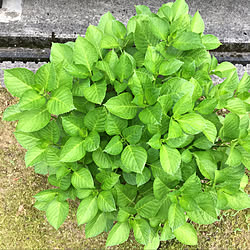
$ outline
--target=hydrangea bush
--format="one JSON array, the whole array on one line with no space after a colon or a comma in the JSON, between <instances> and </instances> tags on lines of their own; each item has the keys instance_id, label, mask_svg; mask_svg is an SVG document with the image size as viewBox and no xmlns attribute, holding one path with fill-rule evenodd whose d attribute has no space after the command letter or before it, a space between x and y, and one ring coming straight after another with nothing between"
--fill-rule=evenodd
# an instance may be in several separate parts
<instances>
[{"instance_id":1,"label":"hydrangea bush","mask_svg":"<svg viewBox=\"0 0 250 250\"><path fill-rule=\"evenodd\" d=\"M68 199L75 200L79 205L76 215L78 225L85 224L85 238L93 237L103 232L109 232L106 246L118 245L126 241L132 231L137 242L144 245L148 249L156 249L161 242L175 238L184 244L197 245L197 234L191 221L200 224L209 224L217 221L221 210L231 209L240 210L250 207L250 200L244 189L249 181L244 169L250 167L250 136L249 132L250 88L250 78L246 72L240 81L235 66L228 62L218 63L217 59L208 52L219 47L221 43L216 37L210 34L204 35L204 23L198 11L194 16L188 15L188 6L184 0L162 4L156 15L145 5L136 6L136 15L129 20L126 27L108 12L101 17L98 26L89 25L84 38L80 36L75 41L63 44L54 43L51 49L50 62L39 68L35 74L24 67L5 70L4 78L7 89L12 95L20 98L19 103L9 107L5 111L3 119L7 121L19 120L14 134L19 143L27 150L25 161L27 167L34 166L36 173L48 175L48 182L56 188L42 191L35 195L35 208L46 212L48 222L56 229L66 220L69 210ZM210 75L216 75L222 79L220 84L214 86Z\"/></svg>"}]
</instances>

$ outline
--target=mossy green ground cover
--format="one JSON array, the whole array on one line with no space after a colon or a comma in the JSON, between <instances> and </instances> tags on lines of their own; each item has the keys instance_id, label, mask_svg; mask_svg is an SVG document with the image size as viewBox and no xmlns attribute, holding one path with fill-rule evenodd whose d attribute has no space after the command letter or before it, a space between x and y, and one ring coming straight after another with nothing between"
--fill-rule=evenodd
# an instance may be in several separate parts
<instances>
[{"instance_id":1,"label":"mossy green ground cover","mask_svg":"<svg viewBox=\"0 0 250 250\"><path fill-rule=\"evenodd\" d=\"M104 248L107 234L103 234L97 237L90 239L85 239L83 226L78 227L75 217L77 206L72 204L69 217L57 232L46 220L44 212L37 210L33 206L35 200L32 196L40 191L50 187L45 176L35 174L33 168L25 168L24 157L25 151L17 142L13 134L16 124L15 122L3 122L2 117L3 111L10 105L15 103L16 101L4 88L0 88L0 249L10 249L25 248L30 249L37 248L56 249L54 248L87 249L100 249ZM161 244L161 249L250 249L249 233L250 223L250 210L246 210L237 212L231 210L223 213L219 221L211 225L207 225L195 226L198 231L199 243L198 247L191 247L185 246L174 240ZM132 234L130 239L123 244L111 249L138 249L142 248L139 244L134 241ZM249 185L245 188L249 191L250 187Z\"/></svg>"}]
</instances>

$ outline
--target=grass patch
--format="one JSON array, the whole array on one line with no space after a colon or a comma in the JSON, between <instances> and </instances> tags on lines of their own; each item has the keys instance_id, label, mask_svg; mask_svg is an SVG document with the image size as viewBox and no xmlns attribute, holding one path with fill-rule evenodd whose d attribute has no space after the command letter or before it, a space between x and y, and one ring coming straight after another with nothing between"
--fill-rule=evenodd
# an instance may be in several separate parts
<instances>
[{"instance_id":1,"label":"grass patch","mask_svg":"<svg viewBox=\"0 0 250 250\"><path fill-rule=\"evenodd\" d=\"M100 249L105 247L105 241L108 234L103 234L97 237L89 239L85 239L84 232L84 226L77 227L76 216L75 217L77 206L74 201L70 203L70 213L65 223L64 223L57 232L46 220L45 213L38 210L33 207L35 200L32 196L40 191L50 187L45 176L35 174L33 168L26 168L24 161L25 150L18 144L13 134L17 122L6 122L2 121L2 114L6 107L15 103L16 99L11 96L4 88L0 88L0 187L0 249L10 249L25 248L29 249L38 248L54 249L54 248L87 249ZM175 240L161 243L161 249L246 249L250 249L249 236L250 219L249 210L237 212L232 210L224 212L221 216L219 221L211 225L204 225L197 227L199 238L199 245L196 247L191 247L185 246ZM132 234L128 241L118 247L112 247L112 249L143 249L140 245L134 241ZM249 191L249 184L246 189Z\"/></svg>"}]
</instances>

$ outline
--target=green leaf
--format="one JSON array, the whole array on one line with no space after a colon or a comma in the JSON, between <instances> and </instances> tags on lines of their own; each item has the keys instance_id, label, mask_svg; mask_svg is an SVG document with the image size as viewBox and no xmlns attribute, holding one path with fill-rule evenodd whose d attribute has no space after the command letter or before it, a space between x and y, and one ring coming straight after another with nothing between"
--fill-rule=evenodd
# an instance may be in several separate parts
<instances>
[{"instance_id":1,"label":"green leaf","mask_svg":"<svg viewBox=\"0 0 250 250\"><path fill-rule=\"evenodd\" d=\"M148 146L149 144L151 148L156 149L160 149L161 145L161 139L160 141L161 137L161 134L159 133L156 134L151 137L151 139L147 142Z\"/></svg>"},{"instance_id":2,"label":"green leaf","mask_svg":"<svg viewBox=\"0 0 250 250\"><path fill-rule=\"evenodd\" d=\"M209 34L202 36L202 44L205 46L206 50L212 50L217 49L221 44L222 46L222 44L216 36Z\"/></svg>"},{"instance_id":3,"label":"green leaf","mask_svg":"<svg viewBox=\"0 0 250 250\"><path fill-rule=\"evenodd\" d=\"M107 116L107 118L105 126L105 130L107 134L111 136L114 135L120 135L123 130L128 126L128 121L124 119L120 118L109 113Z\"/></svg>"},{"instance_id":4,"label":"green leaf","mask_svg":"<svg viewBox=\"0 0 250 250\"><path fill-rule=\"evenodd\" d=\"M85 188L86 189L90 188L94 188L94 184L92 176L89 170L85 168L81 168L80 170L74 172L71 178L71 182L73 186L77 189Z\"/></svg>"},{"instance_id":5,"label":"green leaf","mask_svg":"<svg viewBox=\"0 0 250 250\"><path fill-rule=\"evenodd\" d=\"M124 39L125 36L127 32L126 28L124 24L116 20L112 21L112 29L113 33L116 37L120 39Z\"/></svg>"},{"instance_id":6,"label":"green leaf","mask_svg":"<svg viewBox=\"0 0 250 250\"><path fill-rule=\"evenodd\" d=\"M137 15L138 14L142 14L150 16L152 15L152 13L149 7L144 5L137 5L135 6L136 10Z\"/></svg>"},{"instance_id":7,"label":"green leaf","mask_svg":"<svg viewBox=\"0 0 250 250\"><path fill-rule=\"evenodd\" d=\"M195 107L195 110L202 114L211 114L214 110L216 107L218 102L217 100L213 98L214 99L206 99L199 103L199 105Z\"/></svg>"},{"instance_id":8,"label":"green leaf","mask_svg":"<svg viewBox=\"0 0 250 250\"><path fill-rule=\"evenodd\" d=\"M97 198L92 196L90 196L81 201L81 202L77 210L77 219L78 225L84 224L90 222L96 215L98 211L97 200Z\"/></svg>"},{"instance_id":9,"label":"green leaf","mask_svg":"<svg viewBox=\"0 0 250 250\"><path fill-rule=\"evenodd\" d=\"M129 145L130 146L126 146L121 155L121 160L125 167L129 170L133 172L140 173L142 173L143 170L147 160L147 153L145 149L139 146Z\"/></svg>"},{"instance_id":10,"label":"green leaf","mask_svg":"<svg viewBox=\"0 0 250 250\"><path fill-rule=\"evenodd\" d=\"M4 82L6 87L10 93L14 96L21 97L26 91L31 90L34 85L34 73L31 71L27 69L23 68L14 68L12 69L8 69L4 70Z\"/></svg>"},{"instance_id":11,"label":"green leaf","mask_svg":"<svg viewBox=\"0 0 250 250\"><path fill-rule=\"evenodd\" d=\"M249 152L246 151L243 147L239 146L236 148L240 151L242 158L241 160L245 167L249 170L250 168L250 157Z\"/></svg>"},{"instance_id":12,"label":"green leaf","mask_svg":"<svg viewBox=\"0 0 250 250\"><path fill-rule=\"evenodd\" d=\"M223 193L227 203L227 209L230 208L234 209L235 210L241 210L246 209L250 207L250 199L248 195L248 194L239 191L231 195L226 193ZM222 209L224 209L223 207Z\"/></svg>"},{"instance_id":13,"label":"green leaf","mask_svg":"<svg viewBox=\"0 0 250 250\"><path fill-rule=\"evenodd\" d=\"M76 78L80 78L81 80L86 78L89 77L90 73L87 68L87 67L81 64L71 64L66 66L65 65L64 69L68 74L68 75L72 76ZM84 86L77 86L79 87L73 86L72 92L75 96L79 95L83 96L84 95L80 92L83 87L84 89ZM55 87L56 88L59 86Z\"/></svg>"},{"instance_id":14,"label":"green leaf","mask_svg":"<svg viewBox=\"0 0 250 250\"><path fill-rule=\"evenodd\" d=\"M192 154L189 149L185 149L182 153L181 155L182 159L183 162L186 163L190 163L192 159Z\"/></svg>"},{"instance_id":15,"label":"green leaf","mask_svg":"<svg viewBox=\"0 0 250 250\"><path fill-rule=\"evenodd\" d=\"M161 241L170 240L175 238L175 236L172 231L170 227L168 222L167 221L164 225L163 229L161 233Z\"/></svg>"},{"instance_id":16,"label":"green leaf","mask_svg":"<svg viewBox=\"0 0 250 250\"><path fill-rule=\"evenodd\" d=\"M136 181L137 187L141 186L149 181L151 177L151 173L149 169L148 168L144 168L144 169L141 174L137 173L136 176Z\"/></svg>"},{"instance_id":17,"label":"green leaf","mask_svg":"<svg viewBox=\"0 0 250 250\"><path fill-rule=\"evenodd\" d=\"M107 222L107 218L108 220L106 213L98 213L94 219L88 223L86 224L85 229L85 237L87 238L94 237L101 233L105 230Z\"/></svg>"},{"instance_id":18,"label":"green leaf","mask_svg":"<svg viewBox=\"0 0 250 250\"><path fill-rule=\"evenodd\" d=\"M166 140L166 142L169 147L176 148L181 148L185 147L191 143L194 139L194 136L192 135L188 135L184 133L183 132L183 136L175 138L170 138Z\"/></svg>"},{"instance_id":19,"label":"green leaf","mask_svg":"<svg viewBox=\"0 0 250 250\"><path fill-rule=\"evenodd\" d=\"M70 137L65 144L62 149L60 156L60 161L65 162L72 162L77 161L81 159L85 156L86 152L84 148L84 142L83 138L79 137Z\"/></svg>"},{"instance_id":20,"label":"green leaf","mask_svg":"<svg viewBox=\"0 0 250 250\"><path fill-rule=\"evenodd\" d=\"M186 223L184 224L178 228L174 230L174 234L177 240L186 245L197 245L198 243L197 233L194 227L194 226L189 223Z\"/></svg>"},{"instance_id":21,"label":"green leaf","mask_svg":"<svg viewBox=\"0 0 250 250\"><path fill-rule=\"evenodd\" d=\"M85 38L78 36L78 38L76 40L74 48L73 59L76 64L82 64L88 68L89 72L91 72L92 67L94 63L98 61L98 55L96 50L94 46Z\"/></svg>"},{"instance_id":22,"label":"green leaf","mask_svg":"<svg viewBox=\"0 0 250 250\"><path fill-rule=\"evenodd\" d=\"M215 173L214 186L216 183L216 187L219 188L224 191L231 193L233 192L237 192L239 189L241 181L244 175L244 170L245 170L244 166L241 165L236 167L237 166L226 167L220 170L216 170Z\"/></svg>"},{"instance_id":23,"label":"green leaf","mask_svg":"<svg viewBox=\"0 0 250 250\"><path fill-rule=\"evenodd\" d=\"M106 146L104 150L104 152L105 152L111 155L116 155L120 154L123 149L123 145L121 141L119 136L116 136L112 137L108 144Z\"/></svg>"},{"instance_id":24,"label":"green leaf","mask_svg":"<svg viewBox=\"0 0 250 250\"><path fill-rule=\"evenodd\" d=\"M117 205L120 207L127 207L133 203L137 195L137 188L134 186L127 184L123 185L121 184L117 184L115 187L117 194Z\"/></svg>"},{"instance_id":25,"label":"green leaf","mask_svg":"<svg viewBox=\"0 0 250 250\"><path fill-rule=\"evenodd\" d=\"M217 221L217 216L215 207L215 203L213 198L211 194L204 192L203 192L198 195L195 196L195 200L197 205L196 209L192 211L187 211L187 214L190 219L196 223L201 224L211 224Z\"/></svg>"},{"instance_id":26,"label":"green leaf","mask_svg":"<svg viewBox=\"0 0 250 250\"><path fill-rule=\"evenodd\" d=\"M4 111L3 117L3 121L14 121L20 119L22 117L23 111L22 112L19 106L19 104L15 104L10 106Z\"/></svg>"},{"instance_id":27,"label":"green leaf","mask_svg":"<svg viewBox=\"0 0 250 250\"><path fill-rule=\"evenodd\" d=\"M62 166L59 167L56 171L56 178L59 180L66 176L67 175L72 171L66 167L62 165Z\"/></svg>"},{"instance_id":28,"label":"green leaf","mask_svg":"<svg viewBox=\"0 0 250 250\"><path fill-rule=\"evenodd\" d=\"M58 85L57 87L58 82L56 78L56 76L55 65L52 63L48 63L43 65L37 70L37 71L35 75L35 82L36 84L41 86L46 90L50 91L59 87Z\"/></svg>"},{"instance_id":29,"label":"green leaf","mask_svg":"<svg viewBox=\"0 0 250 250\"><path fill-rule=\"evenodd\" d=\"M106 246L111 246L118 245L124 243L128 239L130 231L129 223L127 222L122 222L124 223L119 222L114 225L109 234L106 242Z\"/></svg>"},{"instance_id":30,"label":"green leaf","mask_svg":"<svg viewBox=\"0 0 250 250\"><path fill-rule=\"evenodd\" d=\"M52 92L51 96L47 104L47 108L50 113L55 115L59 115L65 113L66 113L76 108L74 107L73 103L73 99L72 94L69 88L65 87L61 87Z\"/></svg>"},{"instance_id":31,"label":"green leaf","mask_svg":"<svg viewBox=\"0 0 250 250\"><path fill-rule=\"evenodd\" d=\"M214 178L216 168L217 170L217 165L215 161L212 157L210 152L208 151L197 151L193 153L196 159L197 164L202 175L211 180L215 179Z\"/></svg>"},{"instance_id":32,"label":"green leaf","mask_svg":"<svg viewBox=\"0 0 250 250\"><path fill-rule=\"evenodd\" d=\"M133 226L134 236L136 241L141 244L146 245L148 243L151 230L150 226L146 220L142 219L135 219L132 226Z\"/></svg>"},{"instance_id":33,"label":"green leaf","mask_svg":"<svg viewBox=\"0 0 250 250\"><path fill-rule=\"evenodd\" d=\"M86 198L90 196L93 192L93 189L76 189L75 192L76 192L76 196L80 199L81 199L81 200Z\"/></svg>"},{"instance_id":34,"label":"green leaf","mask_svg":"<svg viewBox=\"0 0 250 250\"><path fill-rule=\"evenodd\" d=\"M227 140L230 140L238 138L239 134L239 127L240 121L239 116L233 113L228 113L230 114L227 114L224 121L223 130L223 138Z\"/></svg>"},{"instance_id":35,"label":"green leaf","mask_svg":"<svg viewBox=\"0 0 250 250\"><path fill-rule=\"evenodd\" d=\"M60 130L56 121L55 120L51 120L44 128L37 132L37 136L38 136L42 139L43 139L48 142L51 142L55 144L59 141L60 137Z\"/></svg>"},{"instance_id":36,"label":"green leaf","mask_svg":"<svg viewBox=\"0 0 250 250\"><path fill-rule=\"evenodd\" d=\"M162 62L159 69L159 74L162 75L166 76L171 75L177 72L181 67L184 63L181 61L175 58L171 58L171 59Z\"/></svg>"},{"instance_id":37,"label":"green leaf","mask_svg":"<svg viewBox=\"0 0 250 250\"><path fill-rule=\"evenodd\" d=\"M124 51L121 55L117 64L115 67L115 72L116 74L119 78L122 83L124 79L126 79L132 75L133 71L135 68L135 62L134 58L127 53L125 52Z\"/></svg>"},{"instance_id":38,"label":"green leaf","mask_svg":"<svg viewBox=\"0 0 250 250\"><path fill-rule=\"evenodd\" d=\"M115 81L115 77L113 69L112 70L108 62L104 61L98 61L95 66L100 70L105 72L109 78L111 82Z\"/></svg>"},{"instance_id":39,"label":"green leaf","mask_svg":"<svg viewBox=\"0 0 250 250\"><path fill-rule=\"evenodd\" d=\"M230 98L228 97L233 97L235 90L236 89L239 82L239 78L236 69L227 71L226 70L225 77L227 77L219 86L219 93L218 95L223 97L223 99L218 103L218 107L216 108L223 108L225 104L225 99ZM216 75L220 76L220 72L216 72Z\"/></svg>"},{"instance_id":40,"label":"green leaf","mask_svg":"<svg viewBox=\"0 0 250 250\"><path fill-rule=\"evenodd\" d=\"M102 37L103 37L103 32L97 27L93 25L89 25L87 29L85 34L85 38L94 46L97 52L99 57L102 57L102 50L100 45Z\"/></svg>"},{"instance_id":41,"label":"green leaf","mask_svg":"<svg viewBox=\"0 0 250 250\"><path fill-rule=\"evenodd\" d=\"M237 93L241 93L249 91L250 87L250 77L248 73L246 72L245 72L238 85L237 89Z\"/></svg>"},{"instance_id":42,"label":"green leaf","mask_svg":"<svg viewBox=\"0 0 250 250\"><path fill-rule=\"evenodd\" d=\"M107 86L105 81L102 81L94 83L89 87L84 89L84 95L87 100L93 103L100 104L102 103L103 99L104 99L106 94Z\"/></svg>"},{"instance_id":43,"label":"green leaf","mask_svg":"<svg viewBox=\"0 0 250 250\"><path fill-rule=\"evenodd\" d=\"M114 50L110 50L112 51L109 51L106 55L104 59L105 62L107 62L112 72L114 73L115 69L116 66L119 61L119 59L117 54Z\"/></svg>"},{"instance_id":44,"label":"green leaf","mask_svg":"<svg viewBox=\"0 0 250 250\"><path fill-rule=\"evenodd\" d=\"M163 199L170 190L170 189L167 185L164 180L158 177L156 177L153 184L153 188L154 196L159 200Z\"/></svg>"},{"instance_id":45,"label":"green leaf","mask_svg":"<svg viewBox=\"0 0 250 250\"><path fill-rule=\"evenodd\" d=\"M54 71L55 69L56 75L56 81L52 80L51 79L50 84L52 84L52 86L50 86L51 90L58 89L56 88L63 87L68 87L70 89L72 88L73 80L73 76L68 73L65 69L63 63L59 63L61 64L56 65Z\"/></svg>"},{"instance_id":46,"label":"green leaf","mask_svg":"<svg viewBox=\"0 0 250 250\"><path fill-rule=\"evenodd\" d=\"M14 134L17 140L21 146L25 148L26 149L30 149L42 143L42 140L39 138L38 138L36 134L32 133L28 133L19 131L20 132L14 132Z\"/></svg>"},{"instance_id":47,"label":"green leaf","mask_svg":"<svg viewBox=\"0 0 250 250\"><path fill-rule=\"evenodd\" d=\"M229 155L227 161L225 163L230 166L235 166L235 167L241 164L241 157L242 159L240 151L232 146L231 146Z\"/></svg>"},{"instance_id":48,"label":"green leaf","mask_svg":"<svg viewBox=\"0 0 250 250\"><path fill-rule=\"evenodd\" d=\"M126 119L132 119L136 116L137 112L137 106L133 104L132 103L132 95L129 93L127 92L111 98L104 104L110 113L111 113L121 118Z\"/></svg>"},{"instance_id":49,"label":"green leaf","mask_svg":"<svg viewBox=\"0 0 250 250\"><path fill-rule=\"evenodd\" d=\"M28 132L32 132L37 131L41 129L46 126L49 122L51 118L51 116L46 107L44 107L42 108L29 111L25 111L20 118L20 119L17 126L17 130L19 131Z\"/></svg>"},{"instance_id":50,"label":"green leaf","mask_svg":"<svg viewBox=\"0 0 250 250\"><path fill-rule=\"evenodd\" d=\"M115 21L115 19L112 14L108 11L108 12L101 16L98 26L98 28L104 32L105 33L112 34L112 23L114 19Z\"/></svg>"},{"instance_id":51,"label":"green leaf","mask_svg":"<svg viewBox=\"0 0 250 250\"><path fill-rule=\"evenodd\" d=\"M104 49L108 49L119 48L120 46L119 42L118 42L117 38L116 38L113 36L108 34L104 34L101 41L101 48Z\"/></svg>"},{"instance_id":52,"label":"green leaf","mask_svg":"<svg viewBox=\"0 0 250 250\"><path fill-rule=\"evenodd\" d=\"M60 187L60 189L64 191L68 190L69 186L70 188L71 182L71 174L69 174L60 179L57 179L55 174L49 176L48 181L51 185L55 186ZM67 196L66 196L67 197L62 199L65 200L69 197ZM61 193L62 197L65 197L63 194L62 195ZM60 197L57 199L62 200Z\"/></svg>"},{"instance_id":53,"label":"green leaf","mask_svg":"<svg viewBox=\"0 0 250 250\"><path fill-rule=\"evenodd\" d=\"M84 97L82 97L74 96L73 99L74 106L75 106L77 111L82 112L84 114L89 113L87 112L91 110L94 109L95 105L95 104L92 103L87 101Z\"/></svg>"},{"instance_id":54,"label":"green leaf","mask_svg":"<svg viewBox=\"0 0 250 250\"><path fill-rule=\"evenodd\" d=\"M128 183L130 185L136 185L136 173L126 173L130 170L127 170L124 166L122 167L124 171L122 174L123 177L127 184Z\"/></svg>"},{"instance_id":55,"label":"green leaf","mask_svg":"<svg viewBox=\"0 0 250 250\"><path fill-rule=\"evenodd\" d=\"M197 134L203 131L205 126L206 126L205 123L204 118L198 114L194 113L188 113L190 114L186 114L177 119L178 121L178 122L183 130L185 132L188 134L193 134L191 135Z\"/></svg>"},{"instance_id":56,"label":"green leaf","mask_svg":"<svg viewBox=\"0 0 250 250\"><path fill-rule=\"evenodd\" d=\"M47 150L46 154L46 158L48 165L56 169L62 165L64 165L60 161L59 155L60 151L58 148L52 147L48 147Z\"/></svg>"},{"instance_id":57,"label":"green leaf","mask_svg":"<svg viewBox=\"0 0 250 250\"><path fill-rule=\"evenodd\" d=\"M170 95L163 95L159 97L157 101L161 104L162 110L162 111L166 116L168 112L172 107L173 105L173 101Z\"/></svg>"},{"instance_id":58,"label":"green leaf","mask_svg":"<svg viewBox=\"0 0 250 250\"><path fill-rule=\"evenodd\" d=\"M72 56L73 52L71 47L65 44L56 43L52 43L50 58L50 61L54 63L54 64L58 64L62 62L64 63L62 64L71 64L72 62Z\"/></svg>"},{"instance_id":59,"label":"green leaf","mask_svg":"<svg viewBox=\"0 0 250 250\"><path fill-rule=\"evenodd\" d=\"M111 175L104 180L101 186L102 190L110 190L119 180L120 175L117 174L113 172L112 171Z\"/></svg>"},{"instance_id":60,"label":"green leaf","mask_svg":"<svg viewBox=\"0 0 250 250\"><path fill-rule=\"evenodd\" d=\"M28 167L34 165L34 164L39 162L45 157L45 153L47 148L44 148L37 146L34 147L28 150L25 156L25 161L26 167Z\"/></svg>"},{"instance_id":61,"label":"green leaf","mask_svg":"<svg viewBox=\"0 0 250 250\"><path fill-rule=\"evenodd\" d=\"M232 72L236 71L236 68L232 63L228 62L223 62L219 64L215 69L213 73L217 75L222 78L224 77L228 77L228 75Z\"/></svg>"},{"instance_id":62,"label":"green leaf","mask_svg":"<svg viewBox=\"0 0 250 250\"><path fill-rule=\"evenodd\" d=\"M168 213L169 225L170 227L173 231L181 226L186 222L185 217L184 211L180 205L178 204L180 203L172 203L170 207L169 208Z\"/></svg>"},{"instance_id":63,"label":"green leaf","mask_svg":"<svg viewBox=\"0 0 250 250\"><path fill-rule=\"evenodd\" d=\"M159 52L157 51L155 47L151 46L150 45L147 49L145 57L144 65L148 71L155 75L156 74L159 72L159 68L163 60L163 58Z\"/></svg>"},{"instance_id":64,"label":"green leaf","mask_svg":"<svg viewBox=\"0 0 250 250\"><path fill-rule=\"evenodd\" d=\"M111 212L116 210L116 207L114 198L111 191L103 191L99 193L97 201L98 205L98 207L101 211L106 212Z\"/></svg>"},{"instance_id":65,"label":"green leaf","mask_svg":"<svg viewBox=\"0 0 250 250\"><path fill-rule=\"evenodd\" d=\"M239 98L233 97L235 98L232 98L228 100L227 101L225 108L232 112L233 113L235 113L239 115L243 115L247 113L247 111L245 103Z\"/></svg>"},{"instance_id":66,"label":"green leaf","mask_svg":"<svg viewBox=\"0 0 250 250\"><path fill-rule=\"evenodd\" d=\"M185 0L176 0L173 4L171 8L172 10L172 12L174 19L175 20L182 16L182 15L187 14L189 9L187 3L186 4Z\"/></svg>"},{"instance_id":67,"label":"green leaf","mask_svg":"<svg viewBox=\"0 0 250 250\"><path fill-rule=\"evenodd\" d=\"M199 11L197 11L193 17L191 23L191 31L197 33L203 33L205 28L204 22L202 18L199 13Z\"/></svg>"},{"instance_id":68,"label":"green leaf","mask_svg":"<svg viewBox=\"0 0 250 250\"><path fill-rule=\"evenodd\" d=\"M58 192L58 189L47 189L49 190L44 190L40 192L35 195L34 196L34 197L37 201L46 202L52 201L54 199Z\"/></svg>"},{"instance_id":69,"label":"green leaf","mask_svg":"<svg viewBox=\"0 0 250 250\"><path fill-rule=\"evenodd\" d=\"M157 103L153 106L149 106L151 107L146 108L139 113L139 117L141 121L145 124L155 124L157 125L161 123L162 116L162 112L161 105L158 103Z\"/></svg>"},{"instance_id":70,"label":"green leaf","mask_svg":"<svg viewBox=\"0 0 250 250\"><path fill-rule=\"evenodd\" d=\"M183 135L184 135L182 130L179 124L171 117L169 125L168 138L168 139L175 138L183 137Z\"/></svg>"},{"instance_id":71,"label":"green leaf","mask_svg":"<svg viewBox=\"0 0 250 250\"><path fill-rule=\"evenodd\" d=\"M151 26L152 24L149 17L145 16L146 15L142 15L137 17L136 18L136 26L134 34L134 40L136 48L141 52L145 54L148 47L149 46L156 46L159 40L153 33L148 31L151 30Z\"/></svg>"},{"instance_id":72,"label":"green leaf","mask_svg":"<svg viewBox=\"0 0 250 250\"><path fill-rule=\"evenodd\" d=\"M148 219L154 217L157 213L160 207L160 201L155 199L153 195L148 195L146 196L145 196L136 203L135 208L138 214L143 217Z\"/></svg>"},{"instance_id":73,"label":"green leaf","mask_svg":"<svg viewBox=\"0 0 250 250\"><path fill-rule=\"evenodd\" d=\"M90 80L88 77L87 79L83 79L75 80L73 84L72 91L72 95L75 96L84 96L84 93L85 89L90 87Z\"/></svg>"},{"instance_id":74,"label":"green leaf","mask_svg":"<svg viewBox=\"0 0 250 250\"><path fill-rule=\"evenodd\" d=\"M33 206L39 210L42 211L46 211L47 207L48 207L48 203L46 202L44 202L36 201Z\"/></svg>"},{"instance_id":75,"label":"green leaf","mask_svg":"<svg viewBox=\"0 0 250 250\"><path fill-rule=\"evenodd\" d=\"M183 185L179 190L181 191L183 195L188 195L193 196L193 195L201 192L201 182L199 177L194 173L187 179Z\"/></svg>"},{"instance_id":76,"label":"green leaf","mask_svg":"<svg viewBox=\"0 0 250 250\"><path fill-rule=\"evenodd\" d=\"M102 107L98 107L100 108L96 108L89 111L84 118L84 124L89 130L94 131L94 130L98 132L104 132L105 128L106 119L107 115L106 110Z\"/></svg>"},{"instance_id":77,"label":"green leaf","mask_svg":"<svg viewBox=\"0 0 250 250\"><path fill-rule=\"evenodd\" d=\"M206 150L210 149L213 145L213 143L208 140L207 137L204 136L200 136L200 137L196 139L193 143L193 147L194 146L197 148L201 149Z\"/></svg>"},{"instance_id":78,"label":"green leaf","mask_svg":"<svg viewBox=\"0 0 250 250\"><path fill-rule=\"evenodd\" d=\"M171 175L175 174L178 169L179 169L181 162L181 155L177 149L175 149L171 148L166 145L162 145L160 151L160 160L163 170L167 173Z\"/></svg>"},{"instance_id":79,"label":"green leaf","mask_svg":"<svg viewBox=\"0 0 250 250\"><path fill-rule=\"evenodd\" d=\"M170 22L174 21L173 20L174 15L173 11L171 7L174 4L172 3L166 3L168 4L163 4L159 9L157 13L157 15L163 19L165 18Z\"/></svg>"},{"instance_id":80,"label":"green leaf","mask_svg":"<svg viewBox=\"0 0 250 250\"><path fill-rule=\"evenodd\" d=\"M192 110L194 105L192 99L192 97L190 93L188 93L185 95L177 101L173 108L174 117L177 117L185 113L193 111Z\"/></svg>"},{"instance_id":81,"label":"green leaf","mask_svg":"<svg viewBox=\"0 0 250 250\"><path fill-rule=\"evenodd\" d=\"M87 137L85 139L84 143L84 147L87 152L92 152L98 149L100 144L100 137L98 133L99 132L93 131L91 131Z\"/></svg>"},{"instance_id":82,"label":"green leaf","mask_svg":"<svg viewBox=\"0 0 250 250\"><path fill-rule=\"evenodd\" d=\"M62 118L62 122L63 128L68 135L73 136L79 136L81 130L84 126L83 118L79 116L74 115L71 113L70 115L64 116Z\"/></svg>"},{"instance_id":83,"label":"green leaf","mask_svg":"<svg viewBox=\"0 0 250 250\"><path fill-rule=\"evenodd\" d=\"M205 126L203 130L203 133L210 142L214 143L215 140L217 136L217 131L216 127L213 123L208 120L204 120Z\"/></svg>"},{"instance_id":84,"label":"green leaf","mask_svg":"<svg viewBox=\"0 0 250 250\"><path fill-rule=\"evenodd\" d=\"M154 233L156 232L153 232L153 230L151 230L150 239L148 243L147 242L147 246L146 244L144 248L146 250L157 250L159 248L160 244L160 240L158 232Z\"/></svg>"},{"instance_id":85,"label":"green leaf","mask_svg":"<svg viewBox=\"0 0 250 250\"><path fill-rule=\"evenodd\" d=\"M129 127L128 127L122 130L122 134L127 141L131 144L135 144L139 142L141 138L142 134L142 131L143 127L139 125L134 125Z\"/></svg>"},{"instance_id":86,"label":"green leaf","mask_svg":"<svg viewBox=\"0 0 250 250\"><path fill-rule=\"evenodd\" d=\"M157 17L154 17L150 18L151 27L151 31L157 38L162 40L166 40L169 34L169 26L168 22L167 22L163 19Z\"/></svg>"},{"instance_id":87,"label":"green leaf","mask_svg":"<svg viewBox=\"0 0 250 250\"><path fill-rule=\"evenodd\" d=\"M57 230L65 220L66 219L68 215L69 207L68 203L65 201L61 201L53 200L49 205L46 211L46 216L49 223Z\"/></svg>"},{"instance_id":88,"label":"green leaf","mask_svg":"<svg viewBox=\"0 0 250 250\"><path fill-rule=\"evenodd\" d=\"M45 97L40 95L34 90L27 90L22 96L19 103L19 106L21 110L28 110L40 108L45 105L46 101L46 99Z\"/></svg>"},{"instance_id":89,"label":"green leaf","mask_svg":"<svg viewBox=\"0 0 250 250\"><path fill-rule=\"evenodd\" d=\"M101 150L101 148L98 149L92 153L92 156L93 160L98 167L106 169L104 168L112 168L113 164L109 155Z\"/></svg>"},{"instance_id":90,"label":"green leaf","mask_svg":"<svg viewBox=\"0 0 250 250\"><path fill-rule=\"evenodd\" d=\"M173 41L172 46L182 51L192 50L195 49L204 48L204 46L202 43L200 36L196 33L188 31L189 32L184 32L180 35Z\"/></svg>"}]
</instances>

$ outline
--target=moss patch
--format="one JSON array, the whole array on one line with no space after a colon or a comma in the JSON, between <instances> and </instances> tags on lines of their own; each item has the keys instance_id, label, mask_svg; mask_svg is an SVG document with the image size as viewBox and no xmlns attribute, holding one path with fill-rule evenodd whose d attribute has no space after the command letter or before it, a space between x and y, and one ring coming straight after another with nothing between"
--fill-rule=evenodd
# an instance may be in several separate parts
<instances>
[{"instance_id":1,"label":"moss patch","mask_svg":"<svg viewBox=\"0 0 250 250\"><path fill-rule=\"evenodd\" d=\"M2 121L2 113L8 106L13 104L17 101L4 88L0 88L0 188L0 249L10 249L25 248L29 249L38 248L55 249L53 248L88 249L97 249L104 248L107 234L103 234L97 237L89 239L85 239L83 226L78 227L75 216L77 207L74 202L71 202L71 206L70 214L68 218L58 231L54 230L46 220L45 213L33 208L34 200L32 196L42 190L50 187L45 176L35 174L33 168L26 168L24 161L25 150L18 144L13 134L17 122L6 122ZM231 210L223 213L219 221L211 225L195 225L198 231L199 239L198 249L250 249L249 236L250 219L249 210L237 212ZM197 249L197 247L191 247L185 246L175 240L166 243L162 241L161 246L162 249ZM112 249L142 249L142 246L135 242L131 234L130 240L118 247L112 247ZM247 190L250 189L248 184Z\"/></svg>"}]
</instances>

